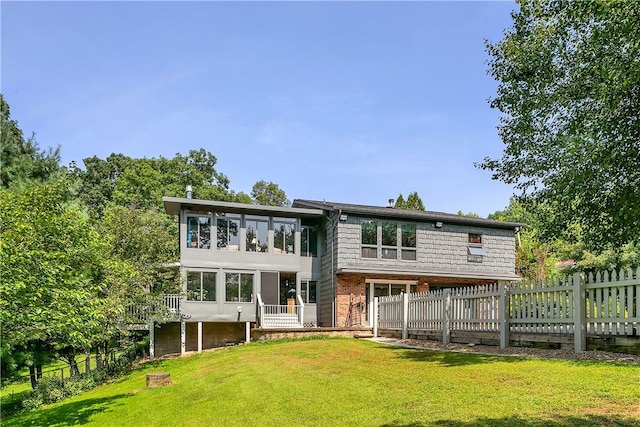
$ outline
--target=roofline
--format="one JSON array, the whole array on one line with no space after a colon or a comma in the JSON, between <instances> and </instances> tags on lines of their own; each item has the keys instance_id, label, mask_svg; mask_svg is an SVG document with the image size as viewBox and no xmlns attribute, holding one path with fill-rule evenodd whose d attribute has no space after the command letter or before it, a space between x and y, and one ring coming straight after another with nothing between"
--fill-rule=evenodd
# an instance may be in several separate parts
<instances>
[{"instance_id":1,"label":"roofline","mask_svg":"<svg viewBox=\"0 0 640 427\"><path fill-rule=\"evenodd\" d=\"M413 270L403 270L379 268L370 268L355 266L347 266L342 268L337 269L335 273L356 273L386 275L405 275L425 277L470 279L485 280L496 280L521 281L521 277L515 274L509 274L494 272L483 273L461 272L453 272L430 270L415 271Z\"/></svg>"},{"instance_id":2,"label":"roofline","mask_svg":"<svg viewBox=\"0 0 640 427\"><path fill-rule=\"evenodd\" d=\"M370 216L371 217L402 219L411 219L425 222L430 221L442 222L450 224L469 225L505 229L525 228L527 224L512 222L502 221L480 218L473 218L460 215L431 211L425 211L376 206L356 205L340 203L314 201L310 200L295 199L292 204L318 209L322 209L329 212L339 210L345 213L350 213Z\"/></svg>"},{"instance_id":3,"label":"roofline","mask_svg":"<svg viewBox=\"0 0 640 427\"><path fill-rule=\"evenodd\" d=\"M197 207L222 210L228 213L240 213L260 215L268 214L273 216L315 218L324 216L324 211L317 209L268 206L231 202L173 197L164 196L163 203L166 213L172 215L178 215L181 209Z\"/></svg>"}]
</instances>

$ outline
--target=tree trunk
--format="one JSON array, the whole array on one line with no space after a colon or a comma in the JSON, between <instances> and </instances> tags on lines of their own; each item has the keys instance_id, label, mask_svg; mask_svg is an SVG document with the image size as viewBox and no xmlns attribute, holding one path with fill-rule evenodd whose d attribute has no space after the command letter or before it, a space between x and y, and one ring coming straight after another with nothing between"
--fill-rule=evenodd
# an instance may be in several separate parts
<instances>
[{"instance_id":1,"label":"tree trunk","mask_svg":"<svg viewBox=\"0 0 640 427\"><path fill-rule=\"evenodd\" d=\"M37 386L36 367L32 365L30 365L29 368L30 378L32 389L34 389L35 390Z\"/></svg>"}]
</instances>

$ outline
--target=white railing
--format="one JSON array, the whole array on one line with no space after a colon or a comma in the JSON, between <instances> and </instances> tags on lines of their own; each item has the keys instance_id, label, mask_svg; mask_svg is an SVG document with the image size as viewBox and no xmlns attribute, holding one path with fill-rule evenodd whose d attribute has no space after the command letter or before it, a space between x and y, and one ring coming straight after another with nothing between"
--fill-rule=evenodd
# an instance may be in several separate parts
<instances>
[{"instance_id":1,"label":"white railing","mask_svg":"<svg viewBox=\"0 0 640 427\"><path fill-rule=\"evenodd\" d=\"M501 346L507 346L509 333L560 334L569 334L573 336L576 351L581 351L586 347L586 334L602 336L640 336L640 268L634 271L630 269L618 272L567 276L563 278L540 282L529 282L505 283L483 286L438 290L426 293L404 294L373 299L378 313L376 326L380 329L401 330L404 338L411 331L441 331L443 342L447 342L451 331L499 332Z\"/></svg>"},{"instance_id":2,"label":"white railing","mask_svg":"<svg viewBox=\"0 0 640 427\"><path fill-rule=\"evenodd\" d=\"M150 297L146 304L131 305L125 307L126 319L126 323L131 324L148 324L152 319L156 321L162 319L173 320L179 318L181 311L181 300L185 297L180 294L163 294L160 299Z\"/></svg>"},{"instance_id":3,"label":"white railing","mask_svg":"<svg viewBox=\"0 0 640 427\"><path fill-rule=\"evenodd\" d=\"M258 322L261 328L300 328L304 326L304 303L298 294L296 300L297 304L280 305L264 304L260 294L257 295L258 305Z\"/></svg>"}]
</instances>

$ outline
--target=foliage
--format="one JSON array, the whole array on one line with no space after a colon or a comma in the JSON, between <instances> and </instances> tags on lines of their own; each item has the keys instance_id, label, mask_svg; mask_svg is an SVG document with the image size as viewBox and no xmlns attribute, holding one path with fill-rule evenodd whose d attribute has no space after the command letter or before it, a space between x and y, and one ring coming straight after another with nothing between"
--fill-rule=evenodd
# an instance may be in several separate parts
<instances>
[{"instance_id":1,"label":"foliage","mask_svg":"<svg viewBox=\"0 0 640 427\"><path fill-rule=\"evenodd\" d=\"M591 249L608 244L615 247L640 238L640 169L637 164L640 157L640 60L640 3L602 0L590 1L544 1L522 0L518 11L513 13L514 26L506 31L502 40L486 46L492 58L489 63L490 74L499 82L497 94L490 105L503 113L498 133L506 146L501 159L486 158L479 167L493 171L493 178L512 184L525 195L550 205L554 215L547 220L552 234L560 238L567 229L576 225L580 227L583 242Z\"/></svg>"},{"instance_id":2,"label":"foliage","mask_svg":"<svg viewBox=\"0 0 640 427\"><path fill-rule=\"evenodd\" d=\"M404 198L402 194L399 194L396 200L394 207L397 208L425 211L425 205L420 197L417 192L410 192L406 200Z\"/></svg>"},{"instance_id":3,"label":"foliage","mask_svg":"<svg viewBox=\"0 0 640 427\"><path fill-rule=\"evenodd\" d=\"M409 349L352 339L325 339L238 346L184 358L173 359L145 365L127 377L59 403L3 421L3 426L89 424L95 426L131 425L161 426L174 425L204 426L209 425L239 426L252 425L278 426L287 425L323 426L331 425L422 426L542 426L637 425L637 404L640 397L637 381L637 366L587 361L576 362ZM144 390L144 375L152 372L169 372L173 383L170 387ZM588 414L602 414L602 418Z\"/></svg>"},{"instance_id":4,"label":"foliage","mask_svg":"<svg viewBox=\"0 0 640 427\"><path fill-rule=\"evenodd\" d=\"M462 216L470 218L479 218L481 217L477 214L473 212L464 213L463 211L459 210L457 213L458 216Z\"/></svg>"},{"instance_id":5,"label":"foliage","mask_svg":"<svg viewBox=\"0 0 640 427\"><path fill-rule=\"evenodd\" d=\"M16 120L11 119L9 106L5 101L4 96L0 93L0 187L9 187L13 185L22 185L28 180L33 179L44 182L59 171L59 147L55 149L41 150L33 135L25 140Z\"/></svg>"},{"instance_id":6,"label":"foliage","mask_svg":"<svg viewBox=\"0 0 640 427\"><path fill-rule=\"evenodd\" d=\"M256 182L252 188L251 196L254 203L260 205L272 206L287 207L291 205L291 203L287 197L285 192L276 184L272 182L267 182L263 180Z\"/></svg>"},{"instance_id":7,"label":"foliage","mask_svg":"<svg viewBox=\"0 0 640 427\"><path fill-rule=\"evenodd\" d=\"M13 348L34 349L43 343L55 349L70 348L88 348L93 342L103 320L102 309L104 305L102 280L105 273L101 267L106 248L102 239L82 212L68 203L66 199L66 188L59 182L44 184L32 182L22 191L4 189L0 191L0 264L2 279L0 286L0 321L3 327L2 355L10 354Z\"/></svg>"},{"instance_id":8,"label":"foliage","mask_svg":"<svg viewBox=\"0 0 640 427\"><path fill-rule=\"evenodd\" d=\"M216 157L204 149L190 150L187 155L177 154L171 159L163 157L134 159L120 154L112 154L104 160L94 157L84 159L85 171L74 165L71 169L81 182L79 196L94 217L101 217L109 201L124 207L146 209L162 207L162 196L184 197L186 185L192 185L194 198L233 201L239 197L246 201L246 195L238 195L229 189L229 179L215 169Z\"/></svg>"}]
</instances>

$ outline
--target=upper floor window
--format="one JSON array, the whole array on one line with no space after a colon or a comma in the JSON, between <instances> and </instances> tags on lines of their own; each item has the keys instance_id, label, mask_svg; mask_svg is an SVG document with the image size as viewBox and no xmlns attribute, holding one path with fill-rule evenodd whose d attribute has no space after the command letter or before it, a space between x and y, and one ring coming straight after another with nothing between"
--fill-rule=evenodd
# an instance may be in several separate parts
<instances>
[{"instance_id":1,"label":"upper floor window","mask_svg":"<svg viewBox=\"0 0 640 427\"><path fill-rule=\"evenodd\" d=\"M253 252L268 252L269 243L268 240L268 232L269 226L268 217L256 216L251 216L247 215L245 218L246 234L246 251Z\"/></svg>"},{"instance_id":2,"label":"upper floor window","mask_svg":"<svg viewBox=\"0 0 640 427\"><path fill-rule=\"evenodd\" d=\"M210 234L211 226L211 217L202 215L187 215L187 247L191 248L208 249L211 247L211 238Z\"/></svg>"},{"instance_id":3,"label":"upper floor window","mask_svg":"<svg viewBox=\"0 0 640 427\"><path fill-rule=\"evenodd\" d=\"M484 250L482 246L482 235L474 233L468 233L468 239L467 258L468 262L482 263L484 254Z\"/></svg>"},{"instance_id":4,"label":"upper floor window","mask_svg":"<svg viewBox=\"0 0 640 427\"><path fill-rule=\"evenodd\" d=\"M293 254L295 249L295 232L296 220L292 218L273 218L274 230L274 253L280 253Z\"/></svg>"},{"instance_id":5,"label":"upper floor window","mask_svg":"<svg viewBox=\"0 0 640 427\"><path fill-rule=\"evenodd\" d=\"M398 246L397 231L397 223L393 222L388 222L386 221L381 223L382 243L382 249L381 253L383 259L397 259L397 255L398 251L397 246Z\"/></svg>"},{"instance_id":6,"label":"upper floor window","mask_svg":"<svg viewBox=\"0 0 640 427\"><path fill-rule=\"evenodd\" d=\"M222 213L217 213L217 248L220 250L239 251L240 243L240 239L239 235L240 231L240 217L238 216L230 215Z\"/></svg>"},{"instance_id":7,"label":"upper floor window","mask_svg":"<svg viewBox=\"0 0 640 427\"><path fill-rule=\"evenodd\" d=\"M416 224L401 224L401 259L405 260L416 261Z\"/></svg>"},{"instance_id":8,"label":"upper floor window","mask_svg":"<svg viewBox=\"0 0 640 427\"><path fill-rule=\"evenodd\" d=\"M301 229L301 256L313 257L317 257L317 228L308 226L303 226Z\"/></svg>"},{"instance_id":9,"label":"upper floor window","mask_svg":"<svg viewBox=\"0 0 640 427\"><path fill-rule=\"evenodd\" d=\"M192 301L216 301L216 273L214 272L187 271L187 300Z\"/></svg>"},{"instance_id":10,"label":"upper floor window","mask_svg":"<svg viewBox=\"0 0 640 427\"><path fill-rule=\"evenodd\" d=\"M372 220L363 220L361 226L361 238L362 250L361 254L363 258L377 258L377 223Z\"/></svg>"}]
</instances>

